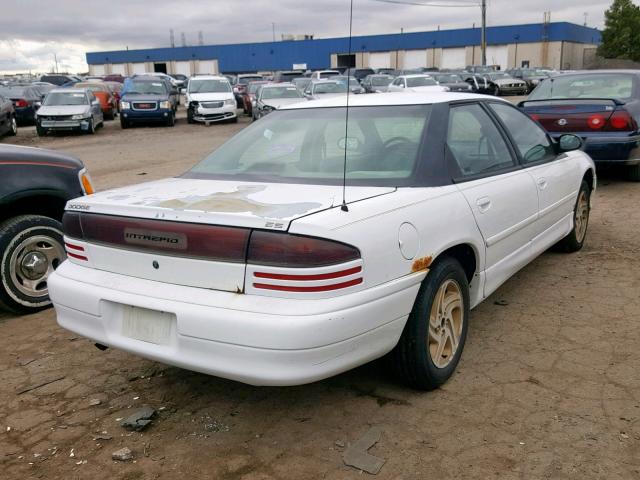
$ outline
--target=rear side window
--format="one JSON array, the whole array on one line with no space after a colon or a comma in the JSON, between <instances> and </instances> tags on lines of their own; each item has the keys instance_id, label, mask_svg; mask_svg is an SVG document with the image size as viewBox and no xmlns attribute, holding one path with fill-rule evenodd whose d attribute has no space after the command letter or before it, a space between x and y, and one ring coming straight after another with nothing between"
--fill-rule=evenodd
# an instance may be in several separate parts
<instances>
[{"instance_id":1,"label":"rear side window","mask_svg":"<svg viewBox=\"0 0 640 480\"><path fill-rule=\"evenodd\" d=\"M492 173L515 166L514 160L506 143L493 121L485 111L477 104L472 104L454 107L450 110L447 139L447 145L452 153L463 176L471 176Z\"/></svg>"},{"instance_id":2,"label":"rear side window","mask_svg":"<svg viewBox=\"0 0 640 480\"><path fill-rule=\"evenodd\" d=\"M546 161L556 158L554 148L545 132L539 126L523 113L510 105L506 105L495 103L491 103L490 107L498 116L511 136L522 158L525 163L532 163L540 161Z\"/></svg>"}]
</instances>

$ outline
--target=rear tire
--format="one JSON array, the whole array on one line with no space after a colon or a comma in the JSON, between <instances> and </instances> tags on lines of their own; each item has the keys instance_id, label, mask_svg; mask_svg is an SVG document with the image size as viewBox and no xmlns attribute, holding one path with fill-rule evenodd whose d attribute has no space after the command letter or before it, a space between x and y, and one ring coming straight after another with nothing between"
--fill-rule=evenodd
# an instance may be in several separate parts
<instances>
[{"instance_id":1,"label":"rear tire","mask_svg":"<svg viewBox=\"0 0 640 480\"><path fill-rule=\"evenodd\" d=\"M464 270L458 261L449 257L443 257L434 263L421 286L416 300L399 341L389 357L393 367L401 379L411 387L422 390L432 390L444 384L453 374L463 351L467 335L470 303L468 282Z\"/></svg>"},{"instance_id":2,"label":"rear tire","mask_svg":"<svg viewBox=\"0 0 640 480\"><path fill-rule=\"evenodd\" d=\"M590 199L591 191L587 183L584 179L581 184L576 203L574 207L573 228L571 232L564 238L556 244L556 249L565 252L570 253L578 251L582 248L586 237L590 211Z\"/></svg>"},{"instance_id":3,"label":"rear tire","mask_svg":"<svg viewBox=\"0 0 640 480\"><path fill-rule=\"evenodd\" d=\"M51 305L46 282L49 276L66 258L61 223L49 217L34 215L22 215L8 220L0 224L0 306L14 313L31 313L47 308Z\"/></svg>"},{"instance_id":4,"label":"rear tire","mask_svg":"<svg viewBox=\"0 0 640 480\"><path fill-rule=\"evenodd\" d=\"M627 172L627 176L628 180L636 182L640 182L640 164L637 165L629 166Z\"/></svg>"}]
</instances>

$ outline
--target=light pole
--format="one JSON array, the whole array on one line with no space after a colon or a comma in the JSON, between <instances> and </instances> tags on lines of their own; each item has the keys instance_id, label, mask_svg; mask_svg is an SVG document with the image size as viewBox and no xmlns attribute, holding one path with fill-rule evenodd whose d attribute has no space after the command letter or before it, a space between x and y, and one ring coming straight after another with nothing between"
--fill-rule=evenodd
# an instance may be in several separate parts
<instances>
[{"instance_id":1,"label":"light pole","mask_svg":"<svg viewBox=\"0 0 640 480\"><path fill-rule=\"evenodd\" d=\"M482 26L481 33L481 40L482 62L482 66L486 66L486 11L487 9L486 0L482 0L481 7Z\"/></svg>"}]
</instances>

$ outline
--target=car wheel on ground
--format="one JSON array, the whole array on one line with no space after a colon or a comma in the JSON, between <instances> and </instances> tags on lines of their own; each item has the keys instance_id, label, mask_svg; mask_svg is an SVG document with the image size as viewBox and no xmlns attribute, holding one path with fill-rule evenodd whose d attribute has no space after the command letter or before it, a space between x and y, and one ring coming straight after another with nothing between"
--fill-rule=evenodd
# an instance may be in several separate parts
<instances>
[{"instance_id":1,"label":"car wheel on ground","mask_svg":"<svg viewBox=\"0 0 640 480\"><path fill-rule=\"evenodd\" d=\"M574 252L579 251L582 247L586 238L590 212L590 200L591 190L587 182L583 180L580 188L574 209L573 230L555 246L560 250L566 252Z\"/></svg>"},{"instance_id":2,"label":"car wheel on ground","mask_svg":"<svg viewBox=\"0 0 640 480\"><path fill-rule=\"evenodd\" d=\"M115 118L115 111L113 108L105 117L105 119L110 120L114 120Z\"/></svg>"},{"instance_id":3,"label":"car wheel on ground","mask_svg":"<svg viewBox=\"0 0 640 480\"><path fill-rule=\"evenodd\" d=\"M193 116L193 109L189 108L188 110L187 108L187 120L188 124L192 124L196 122L194 121Z\"/></svg>"},{"instance_id":4,"label":"car wheel on ground","mask_svg":"<svg viewBox=\"0 0 640 480\"><path fill-rule=\"evenodd\" d=\"M175 124L175 114L171 113L168 118L166 122L166 126L171 127L173 127Z\"/></svg>"},{"instance_id":5,"label":"car wheel on ground","mask_svg":"<svg viewBox=\"0 0 640 480\"><path fill-rule=\"evenodd\" d=\"M96 128L93 120L92 118L89 122L89 125L87 130L87 134L95 134Z\"/></svg>"},{"instance_id":6,"label":"car wheel on ground","mask_svg":"<svg viewBox=\"0 0 640 480\"><path fill-rule=\"evenodd\" d=\"M392 365L404 382L414 388L425 390L432 390L445 383L454 372L463 350L467 334L470 306L468 282L463 268L455 258L443 257L434 263L422 284L413 308L398 344L390 355Z\"/></svg>"},{"instance_id":7,"label":"car wheel on ground","mask_svg":"<svg viewBox=\"0 0 640 480\"><path fill-rule=\"evenodd\" d=\"M44 136L46 135L48 130L42 127L41 125L37 124L36 125L36 132L38 136Z\"/></svg>"},{"instance_id":8,"label":"car wheel on ground","mask_svg":"<svg viewBox=\"0 0 640 480\"><path fill-rule=\"evenodd\" d=\"M130 127L129 123L124 117L120 116L120 124L122 129L126 129Z\"/></svg>"},{"instance_id":9,"label":"car wheel on ground","mask_svg":"<svg viewBox=\"0 0 640 480\"><path fill-rule=\"evenodd\" d=\"M14 136L17 135L18 128L17 126L17 122L15 118L16 117L11 117L10 124L10 128L8 132L9 137L10 136Z\"/></svg>"},{"instance_id":10,"label":"car wheel on ground","mask_svg":"<svg viewBox=\"0 0 640 480\"><path fill-rule=\"evenodd\" d=\"M61 223L51 218L35 215L22 215L8 220L0 224L0 278L0 306L16 313L30 313L46 308L51 304L48 293L47 284L48 276L66 259Z\"/></svg>"},{"instance_id":11,"label":"car wheel on ground","mask_svg":"<svg viewBox=\"0 0 640 480\"><path fill-rule=\"evenodd\" d=\"M493 94L495 96L500 96L500 88L496 85L493 89L492 95Z\"/></svg>"}]
</instances>

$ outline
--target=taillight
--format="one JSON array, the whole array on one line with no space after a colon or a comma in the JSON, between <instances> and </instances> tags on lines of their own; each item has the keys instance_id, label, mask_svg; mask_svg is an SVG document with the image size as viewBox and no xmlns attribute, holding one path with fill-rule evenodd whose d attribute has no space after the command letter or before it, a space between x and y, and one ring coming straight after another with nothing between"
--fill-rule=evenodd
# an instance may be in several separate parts
<instances>
[{"instance_id":1,"label":"taillight","mask_svg":"<svg viewBox=\"0 0 640 480\"><path fill-rule=\"evenodd\" d=\"M15 102L15 106L18 107L23 108L28 106L28 102L24 99L19 99Z\"/></svg>"},{"instance_id":2,"label":"taillight","mask_svg":"<svg viewBox=\"0 0 640 480\"><path fill-rule=\"evenodd\" d=\"M626 110L618 110L613 113L609 120L609 124L613 129L618 130L626 130L631 131L636 130L636 122Z\"/></svg>"},{"instance_id":3,"label":"taillight","mask_svg":"<svg viewBox=\"0 0 640 480\"><path fill-rule=\"evenodd\" d=\"M83 239L82 227L81 226L80 214L75 212L65 212L63 216L62 221L63 232L65 236L78 239Z\"/></svg>"},{"instance_id":4,"label":"taillight","mask_svg":"<svg viewBox=\"0 0 640 480\"><path fill-rule=\"evenodd\" d=\"M530 118L533 120L537 122L538 120L539 122L539 115L533 114L532 114L531 113Z\"/></svg>"},{"instance_id":5,"label":"taillight","mask_svg":"<svg viewBox=\"0 0 640 480\"><path fill-rule=\"evenodd\" d=\"M263 231L254 231L251 237L247 254L247 263L251 264L295 268L306 268L319 267L346 263L360 258L360 251L355 247L334 241L298 235Z\"/></svg>"},{"instance_id":6,"label":"taillight","mask_svg":"<svg viewBox=\"0 0 640 480\"><path fill-rule=\"evenodd\" d=\"M589 116L587 120L588 127L594 130L598 130L603 128L605 124L605 119L602 115L598 114L594 114L590 116Z\"/></svg>"}]
</instances>

